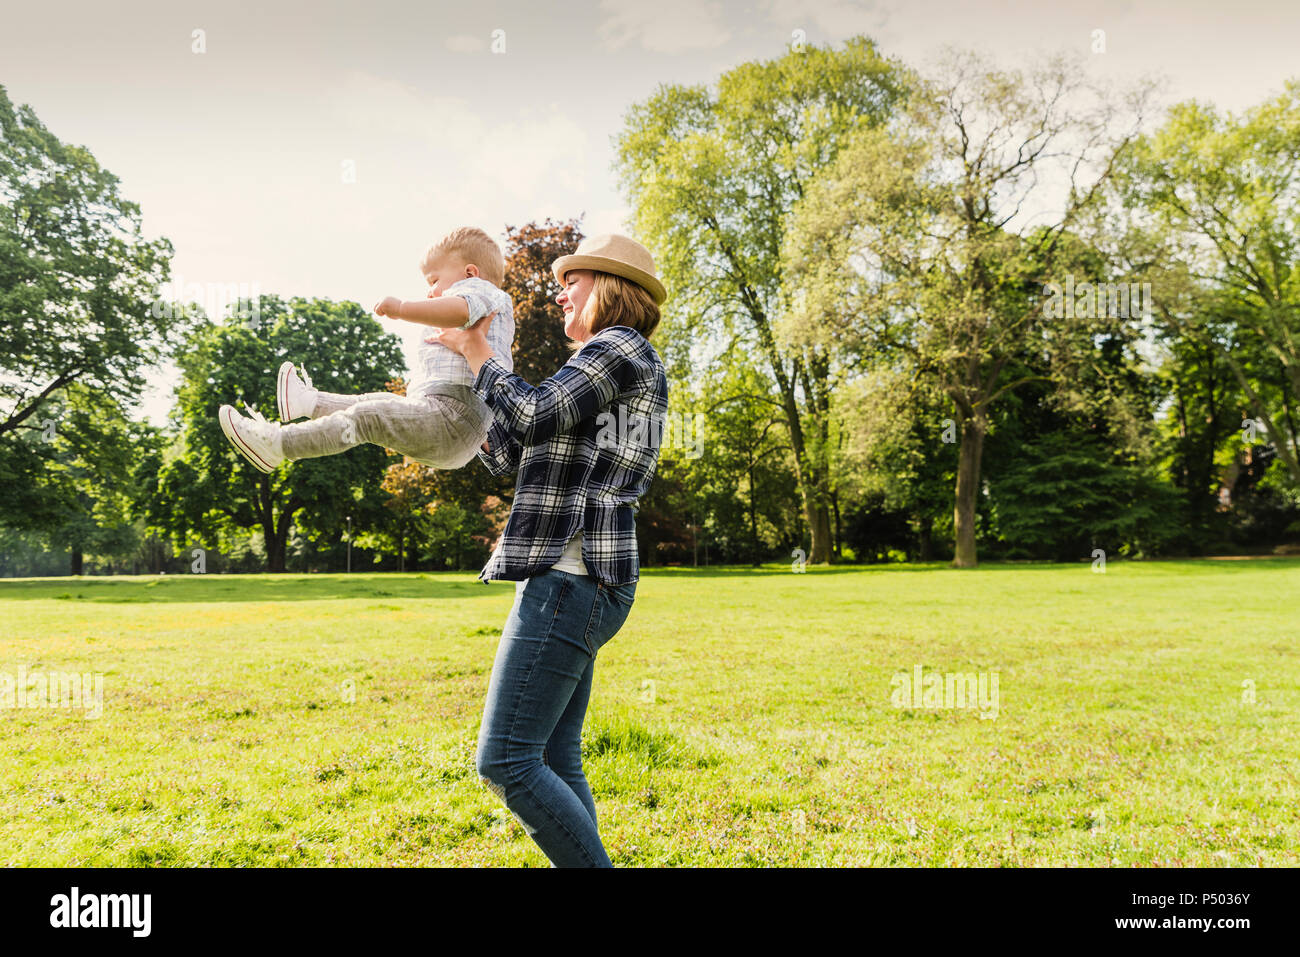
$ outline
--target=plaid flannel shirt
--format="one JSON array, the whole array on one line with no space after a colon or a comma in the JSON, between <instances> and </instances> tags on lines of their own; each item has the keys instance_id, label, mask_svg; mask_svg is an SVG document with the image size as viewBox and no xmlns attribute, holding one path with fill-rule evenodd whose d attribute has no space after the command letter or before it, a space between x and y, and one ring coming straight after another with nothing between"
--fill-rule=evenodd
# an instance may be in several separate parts
<instances>
[{"instance_id":1,"label":"plaid flannel shirt","mask_svg":"<svg viewBox=\"0 0 1300 957\"><path fill-rule=\"evenodd\" d=\"M630 584L640 578L634 518L638 500L647 491L657 467L668 396L666 373L658 353L640 333L627 326L610 326L591 337L556 374L535 388L504 368L495 357L484 361L473 387L495 414L488 438L489 451L478 456L493 475L518 474L516 493L500 542L478 578L484 582L499 579L519 581L551 569L578 528L583 530L582 559L592 577L608 585Z\"/></svg>"}]
</instances>

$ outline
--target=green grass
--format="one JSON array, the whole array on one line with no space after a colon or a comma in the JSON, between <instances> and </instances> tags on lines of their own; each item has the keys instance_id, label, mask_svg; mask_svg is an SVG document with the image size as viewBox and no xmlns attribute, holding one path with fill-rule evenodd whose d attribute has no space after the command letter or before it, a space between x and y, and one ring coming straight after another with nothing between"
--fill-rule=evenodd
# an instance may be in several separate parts
<instances>
[{"instance_id":1,"label":"green grass","mask_svg":"<svg viewBox=\"0 0 1300 957\"><path fill-rule=\"evenodd\" d=\"M1108 567L1012 564L962 571L939 567L645 570L629 621L598 658L583 747L606 846L615 865L1117 865L1275 866L1300 864L1299 560L1111 563ZM103 672L103 717L56 709L0 710L0 865L510 865L547 866L547 860L476 776L474 746L498 635L515 594L512 583L481 584L470 574L0 580L0 670ZM893 707L890 677L918 665L929 671L998 672L999 712L991 721L970 711ZM1242 701L1246 680L1255 682L1255 703Z\"/></svg>"}]
</instances>

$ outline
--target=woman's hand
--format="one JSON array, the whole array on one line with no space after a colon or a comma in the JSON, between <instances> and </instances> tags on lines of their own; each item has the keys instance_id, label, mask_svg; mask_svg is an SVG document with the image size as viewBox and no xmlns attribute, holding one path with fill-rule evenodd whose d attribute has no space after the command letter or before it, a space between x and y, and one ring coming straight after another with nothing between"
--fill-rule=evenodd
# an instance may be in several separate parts
<instances>
[{"instance_id":1,"label":"woman's hand","mask_svg":"<svg viewBox=\"0 0 1300 957\"><path fill-rule=\"evenodd\" d=\"M441 344L465 356L468 345L477 340L486 346L486 332L496 313L492 313L485 316L468 329L454 328L441 328L435 327L425 341L429 343L436 343Z\"/></svg>"},{"instance_id":2,"label":"woman's hand","mask_svg":"<svg viewBox=\"0 0 1300 957\"><path fill-rule=\"evenodd\" d=\"M486 339L486 333L496 313L492 313L485 316L468 329L452 328L437 328L426 338L424 342L440 344L461 354L469 363L472 372L476 375L486 359L492 356L493 352Z\"/></svg>"}]
</instances>

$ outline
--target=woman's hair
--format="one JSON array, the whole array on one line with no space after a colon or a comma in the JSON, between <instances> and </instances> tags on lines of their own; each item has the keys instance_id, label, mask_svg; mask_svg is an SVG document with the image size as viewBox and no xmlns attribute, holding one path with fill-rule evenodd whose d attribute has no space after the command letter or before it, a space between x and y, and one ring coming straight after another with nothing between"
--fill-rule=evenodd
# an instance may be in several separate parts
<instances>
[{"instance_id":1,"label":"woman's hair","mask_svg":"<svg viewBox=\"0 0 1300 957\"><path fill-rule=\"evenodd\" d=\"M646 338L650 338L660 321L660 310L651 295L641 286L631 281L609 273L595 271L592 290L584 304L580 320L591 336L604 329L616 325L629 326ZM581 347L582 343L570 342L569 349L575 350Z\"/></svg>"}]
</instances>

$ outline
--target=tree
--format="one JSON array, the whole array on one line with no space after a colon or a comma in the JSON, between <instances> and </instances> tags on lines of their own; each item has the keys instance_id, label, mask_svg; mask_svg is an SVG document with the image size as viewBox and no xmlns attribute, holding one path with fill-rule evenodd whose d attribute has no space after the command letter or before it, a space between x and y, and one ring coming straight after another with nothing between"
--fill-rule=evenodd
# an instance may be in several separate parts
<instances>
[{"instance_id":1,"label":"tree","mask_svg":"<svg viewBox=\"0 0 1300 957\"><path fill-rule=\"evenodd\" d=\"M885 495L878 493L869 497L849 514L845 534L846 541L853 550L858 561L866 563L888 562L890 550L895 549L910 552L913 538L906 512L888 507Z\"/></svg>"},{"instance_id":2,"label":"tree","mask_svg":"<svg viewBox=\"0 0 1300 957\"><path fill-rule=\"evenodd\" d=\"M901 70L880 56L870 39L849 40L841 51L809 46L768 62L744 64L722 75L715 89L667 85L629 111L617 143L617 170L635 213L636 228L654 254L671 296L664 322L669 333L663 355L675 379L686 377L692 346L712 338L718 356L742 348L762 357L794 451L800 494L811 535L811 562L830 560L832 479L827 462L828 407L834 383L824 349L782 347L773 335L773 324L783 306L780 291L785 278L779 250L788 215L818 172L832 162L851 132L884 121L904 94Z\"/></svg>"},{"instance_id":3,"label":"tree","mask_svg":"<svg viewBox=\"0 0 1300 957\"><path fill-rule=\"evenodd\" d=\"M1300 239L1300 81L1287 82L1283 93L1235 117L1195 101L1176 105L1162 129L1141 140L1126 163L1118 201L1132 213L1127 254L1151 282L1165 326L1215 352L1243 390L1253 414L1261 420L1293 483L1300 484Z\"/></svg>"},{"instance_id":4,"label":"tree","mask_svg":"<svg viewBox=\"0 0 1300 957\"><path fill-rule=\"evenodd\" d=\"M1181 335L1176 325L1162 324L1161 335L1166 354L1158 375L1170 402L1158 443L1165 455L1167 473L1181 493L1179 512L1186 535L1185 548L1192 553L1226 540L1228 515L1220 509L1220 490L1222 483L1219 461L1227 441L1241 448L1243 413L1249 406L1214 342L1221 342L1218 322L1209 316L1193 319L1201 334L1194 336Z\"/></svg>"},{"instance_id":5,"label":"tree","mask_svg":"<svg viewBox=\"0 0 1300 957\"><path fill-rule=\"evenodd\" d=\"M407 557L413 542L428 530L428 509L433 500L428 480L433 470L414 462L393 463L386 469L381 486L388 496L384 503L392 518L383 530L375 529L366 540L397 555L397 571L407 571Z\"/></svg>"},{"instance_id":6,"label":"tree","mask_svg":"<svg viewBox=\"0 0 1300 957\"><path fill-rule=\"evenodd\" d=\"M516 373L534 386L548 378L567 362L570 355L563 330L565 318L555 299L559 291L550 266L558 258L572 253L583 238L579 219L555 222L548 218L541 224L530 222L521 227L507 226L504 291L512 297L516 329L516 336L512 351Z\"/></svg>"},{"instance_id":7,"label":"tree","mask_svg":"<svg viewBox=\"0 0 1300 957\"><path fill-rule=\"evenodd\" d=\"M793 483L791 446L781 405L773 399L762 371L742 356L704 377L701 399L694 405L701 417L703 435L696 439L693 428L689 437L699 442L698 457L685 459L692 471L698 472L712 494L703 503L717 533L736 543L735 552L755 566L762 562L775 544L784 544L786 538L802 539L798 526L785 522L781 502L790 492L797 496L797 486ZM696 412L680 411L684 425L691 422ZM688 452L693 456L697 450L693 445ZM687 453L672 452L679 458Z\"/></svg>"},{"instance_id":8,"label":"tree","mask_svg":"<svg viewBox=\"0 0 1300 957\"><path fill-rule=\"evenodd\" d=\"M1017 455L1008 457L999 475L991 480L997 534L1010 546L1006 556L1044 558L1056 561L1080 560L1099 547L1110 555L1153 554L1177 534L1173 490L1141 465L1121 462L1098 436L1084 431L1053 431L1017 445Z\"/></svg>"},{"instance_id":9,"label":"tree","mask_svg":"<svg viewBox=\"0 0 1300 957\"><path fill-rule=\"evenodd\" d=\"M45 528L51 547L69 552L69 575L83 575L85 554L120 557L134 553L142 540L133 520L133 472L138 451L148 440L149 426L123 419L113 403L104 403L100 392L72 384L64 392L57 420L63 425L51 443L52 453L43 485L50 497L59 502L60 516Z\"/></svg>"},{"instance_id":10,"label":"tree","mask_svg":"<svg viewBox=\"0 0 1300 957\"><path fill-rule=\"evenodd\" d=\"M865 506L873 525L896 513L905 514L912 529L909 536L893 535L895 546L911 545L908 558L923 562L934 561L936 528L941 534L950 528L952 509L944 504L950 500L956 469L956 423L947 419L942 394L925 383L914 384L897 369L879 368L846 384L836 394L835 419L841 424L844 440L837 452L837 470L850 513L857 515Z\"/></svg>"},{"instance_id":11,"label":"tree","mask_svg":"<svg viewBox=\"0 0 1300 957\"><path fill-rule=\"evenodd\" d=\"M460 569L486 560L488 552L503 529L509 509L501 498L493 494L484 495L484 479L488 474L481 464L471 463L459 470L438 470L409 461L390 465L385 472L381 488L388 495L383 504L388 519L374 528L362 539L368 545L397 555L399 572L408 570L408 560L419 557L438 569L449 567Z\"/></svg>"},{"instance_id":12,"label":"tree","mask_svg":"<svg viewBox=\"0 0 1300 957\"><path fill-rule=\"evenodd\" d=\"M115 424L125 417L145 387L144 371L167 353L169 339L181 331L185 319L153 315L150 303L167 274L172 247L165 239L149 242L142 237L140 207L120 197L117 177L103 168L85 148L64 144L44 126L28 106L16 108L0 86L0 471L6 491L0 495L0 520L15 527L48 530L67 519L65 497L48 483L57 472L56 450L69 448L43 438L54 433L84 449L111 445L118 438ZM74 386L82 391L79 409L93 403L101 413L60 421L57 410L68 408L67 395ZM72 436L73 429L93 430Z\"/></svg>"},{"instance_id":13,"label":"tree","mask_svg":"<svg viewBox=\"0 0 1300 957\"><path fill-rule=\"evenodd\" d=\"M689 522L693 497L687 483L689 476L689 460L662 455L651 486L638 504L635 526L638 540L638 549L641 566L648 567L670 561L688 561L691 553L692 537Z\"/></svg>"},{"instance_id":14,"label":"tree","mask_svg":"<svg viewBox=\"0 0 1300 957\"><path fill-rule=\"evenodd\" d=\"M1026 72L994 70L972 55L956 55L932 79L916 80L906 108L892 127L863 128L808 190L789 226L784 255L792 304L778 330L781 341L825 350L832 359L862 367L890 362L941 390L953 404L959 449L953 513L956 567L976 565L976 502L981 488L981 461L991 405L1011 390L1043 376L1032 370L1036 356L1049 361L1062 385L1070 382L1065 370L1080 344L1115 325L1114 316L1055 317L1045 307L1045 286L1090 268L1086 246L1073 235L1111 177L1118 157L1135 136L1149 91L1140 87L1123 99L1089 88L1077 67L1060 58Z\"/></svg>"},{"instance_id":15,"label":"tree","mask_svg":"<svg viewBox=\"0 0 1300 957\"><path fill-rule=\"evenodd\" d=\"M1140 375L1123 349L1102 345L1087 364L1090 374L1080 387L1091 390L1104 388L1098 380L1109 378L1125 380L1129 388L1122 405L1142 426L1131 434L1129 417L1108 415L1104 407L1087 414L1055 408L1050 401L1051 378L1032 382L1008 394L999 405L987 445L992 457L985 476L989 492L987 517L992 548L1000 557L1079 561L1100 547L1108 556L1152 556L1185 534L1176 490L1161 474L1153 414L1159 382L1155 375Z\"/></svg>"},{"instance_id":16,"label":"tree","mask_svg":"<svg viewBox=\"0 0 1300 957\"><path fill-rule=\"evenodd\" d=\"M260 528L264 538L269 571L285 571L286 545L295 516L302 515L301 524L339 536L347 515L378 498L387 455L381 448L365 444L342 454L287 463L269 475L254 469L233 449L219 426L217 411L220 405L248 399L270 419L276 419L275 385L279 364L287 358L308 369L316 387L332 392L357 393L380 391L403 365L398 338L383 332L377 321L357 303L262 296L256 310L241 303L223 325L205 322L190 335L177 359L182 374L174 417L181 439L177 456L159 468L148 514L151 526L170 534L178 548L187 548L189 536L198 536L206 547L223 547L234 529Z\"/></svg>"}]
</instances>

